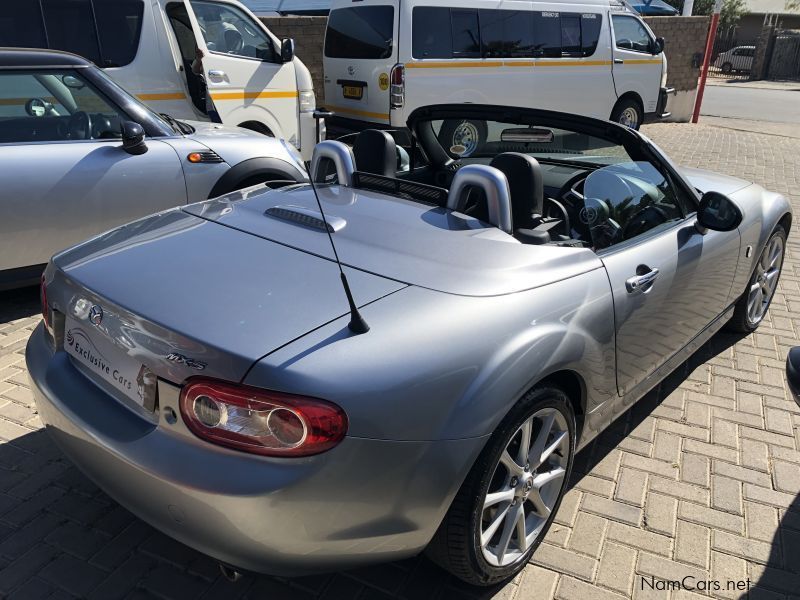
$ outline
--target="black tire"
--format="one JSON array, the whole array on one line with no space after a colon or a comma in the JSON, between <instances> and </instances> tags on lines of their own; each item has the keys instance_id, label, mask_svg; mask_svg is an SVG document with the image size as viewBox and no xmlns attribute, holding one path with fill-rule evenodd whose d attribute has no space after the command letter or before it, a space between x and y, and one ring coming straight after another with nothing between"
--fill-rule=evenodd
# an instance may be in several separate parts
<instances>
[{"instance_id":1,"label":"black tire","mask_svg":"<svg viewBox=\"0 0 800 600\"><path fill-rule=\"evenodd\" d=\"M473 155L481 149L486 141L488 133L488 128L485 121L451 119L443 123L437 139L446 151L454 158L466 158ZM473 131L476 138L474 148L469 148L468 151L461 154L454 154L449 150L459 142L460 132L464 127L468 128Z\"/></svg>"},{"instance_id":2,"label":"black tire","mask_svg":"<svg viewBox=\"0 0 800 600\"><path fill-rule=\"evenodd\" d=\"M721 69L722 73L726 74L730 74L732 72L733 68L731 63L726 62L722 65Z\"/></svg>"},{"instance_id":3,"label":"black tire","mask_svg":"<svg viewBox=\"0 0 800 600\"><path fill-rule=\"evenodd\" d=\"M636 99L629 97L623 97L617 102L612 111L610 119L612 121L626 125L635 130L639 129L644 119L644 113L642 105ZM631 117L635 112L635 122Z\"/></svg>"},{"instance_id":4,"label":"black tire","mask_svg":"<svg viewBox=\"0 0 800 600\"><path fill-rule=\"evenodd\" d=\"M546 534L554 518L564 494L572 470L576 441L575 417L571 402L563 390L551 385L541 385L533 388L514 406L495 430L467 476L426 551L428 557L453 575L472 585L487 586L512 578L523 569ZM550 514L534 542L513 563L503 566L492 565L484 557L480 542L485 496L496 474L501 455L518 433L520 426L536 412L548 408L554 408L564 416L569 435L565 474ZM559 452L555 452L559 457L564 456Z\"/></svg>"},{"instance_id":5,"label":"black tire","mask_svg":"<svg viewBox=\"0 0 800 600\"><path fill-rule=\"evenodd\" d=\"M759 273L758 262L743 292L735 306L734 313L730 320L726 325L726 329L736 332L743 333L750 333L756 330L762 321L768 310L774 296L774 291L769 298L761 316L756 320L751 319L748 311L749 289L756 283ZM775 237L781 238L782 246L780 265L775 283L776 290L781 273L783 261L785 257L787 234L782 225L778 225L773 231L764 248L759 256L759 262L770 247Z\"/></svg>"}]
</instances>

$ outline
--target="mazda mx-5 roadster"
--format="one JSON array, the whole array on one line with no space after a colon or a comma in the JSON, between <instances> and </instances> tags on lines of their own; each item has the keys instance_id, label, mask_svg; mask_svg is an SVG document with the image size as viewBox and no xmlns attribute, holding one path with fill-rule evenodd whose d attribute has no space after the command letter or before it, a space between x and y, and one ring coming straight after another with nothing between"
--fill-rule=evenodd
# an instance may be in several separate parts
<instances>
[{"instance_id":1,"label":"mazda mx-5 roadster","mask_svg":"<svg viewBox=\"0 0 800 600\"><path fill-rule=\"evenodd\" d=\"M404 153L388 131L366 130L348 144L326 140L315 148L308 183L263 185L157 214L115 229L54 256L44 273L41 290L44 320L30 337L26 357L38 408L49 432L67 456L109 495L153 526L231 568L290 576L405 558L425 550L434 561L465 581L487 586L521 571L549 529L567 485L575 453L725 325L741 332L754 331L765 317L778 283L792 215L787 199L747 181L676 166L645 136L617 124L553 112L477 105L421 107L412 114ZM465 158L465 143L438 135L454 123L480 122L487 138Z\"/></svg>"}]
</instances>

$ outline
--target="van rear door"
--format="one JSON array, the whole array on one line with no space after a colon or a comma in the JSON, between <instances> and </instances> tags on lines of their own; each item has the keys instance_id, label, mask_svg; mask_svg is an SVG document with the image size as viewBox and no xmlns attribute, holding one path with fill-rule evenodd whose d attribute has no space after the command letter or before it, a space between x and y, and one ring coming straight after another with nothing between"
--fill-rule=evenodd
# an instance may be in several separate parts
<instances>
[{"instance_id":1,"label":"van rear door","mask_svg":"<svg viewBox=\"0 0 800 600\"><path fill-rule=\"evenodd\" d=\"M390 125L390 71L397 61L397 12L392 4L370 2L344 3L331 11L327 26L324 51L325 97L326 107L340 117Z\"/></svg>"}]
</instances>

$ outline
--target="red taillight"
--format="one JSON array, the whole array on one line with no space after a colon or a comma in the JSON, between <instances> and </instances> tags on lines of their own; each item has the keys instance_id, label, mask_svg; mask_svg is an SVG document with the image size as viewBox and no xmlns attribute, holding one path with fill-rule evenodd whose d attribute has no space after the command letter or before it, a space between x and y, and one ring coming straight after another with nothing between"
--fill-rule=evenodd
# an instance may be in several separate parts
<instances>
[{"instance_id":1,"label":"red taillight","mask_svg":"<svg viewBox=\"0 0 800 600\"><path fill-rule=\"evenodd\" d=\"M404 104L404 93L405 73L404 64L396 64L392 69L390 75L390 108L401 108Z\"/></svg>"},{"instance_id":2,"label":"red taillight","mask_svg":"<svg viewBox=\"0 0 800 600\"><path fill-rule=\"evenodd\" d=\"M211 442L243 451L262 455L296 457L317 454L331 449L343 439L348 425L347 417L343 410L332 403L317 399L271 391L204 378L192 378L182 389L180 399L180 410L189 429L197 436Z\"/></svg>"},{"instance_id":3,"label":"red taillight","mask_svg":"<svg viewBox=\"0 0 800 600\"><path fill-rule=\"evenodd\" d=\"M52 329L50 317L50 312L47 297L45 276L42 275L40 283L40 298L42 315L47 329L50 330Z\"/></svg>"}]
</instances>

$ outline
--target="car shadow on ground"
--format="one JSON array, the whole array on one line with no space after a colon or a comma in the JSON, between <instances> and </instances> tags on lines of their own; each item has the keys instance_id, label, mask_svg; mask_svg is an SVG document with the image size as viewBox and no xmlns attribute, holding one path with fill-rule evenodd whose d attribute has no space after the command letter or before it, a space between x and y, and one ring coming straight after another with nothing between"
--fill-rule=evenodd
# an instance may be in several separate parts
<instances>
[{"instance_id":1,"label":"car shadow on ground","mask_svg":"<svg viewBox=\"0 0 800 600\"><path fill-rule=\"evenodd\" d=\"M358 595L362 598L490 598L502 591L505 583L484 589L471 587L449 575L423 557L339 573L290 579L248 574L235 584L222 577L215 561L159 533L116 504L64 458L42 429L0 444L0 488L9 502L0 505L0 593L20 592L33 581L61 587L55 566L65 555L70 560L78 559L85 568L91 568L95 578L84 576L84 585L94 582L94 596L104 597L103 586L114 585L114 596L120 593L119 573L132 563L142 569L138 579L128 578L129 591L171 597L170 585L177 596L225 598L350 598ZM578 455L569 487L573 487L665 400L695 369L739 341L742 336L720 332L656 388L625 413ZM757 584L764 588L785 589L790 548L800 549L800 500L795 499L792 510L785 512L775 537L769 562ZM0 324L37 315L38 309L38 289L32 288L0 293ZM118 539L135 539L120 555ZM67 590L81 597L85 592L78 587ZM49 562L35 562L41 556L49 557Z\"/></svg>"}]
</instances>

